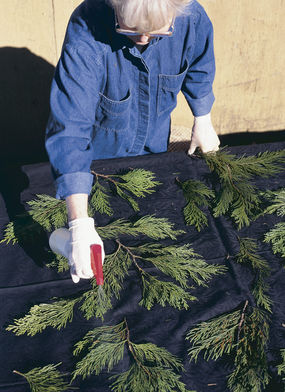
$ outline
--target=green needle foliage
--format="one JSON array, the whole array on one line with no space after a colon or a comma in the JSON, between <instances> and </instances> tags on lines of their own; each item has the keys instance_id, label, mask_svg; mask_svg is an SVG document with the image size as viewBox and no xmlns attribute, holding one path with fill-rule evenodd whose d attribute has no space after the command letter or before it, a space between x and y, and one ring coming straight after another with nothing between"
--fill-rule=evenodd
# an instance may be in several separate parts
<instances>
[{"instance_id":1,"label":"green needle foliage","mask_svg":"<svg viewBox=\"0 0 285 392\"><path fill-rule=\"evenodd\" d=\"M18 374L24 377L28 382L32 392L62 392L73 389L68 383L63 380L65 375L60 373L57 368L61 363L56 365L52 364L45 366L41 368L35 368L30 371L26 373L22 373L18 371L14 370L14 373Z\"/></svg>"},{"instance_id":2,"label":"green needle foliage","mask_svg":"<svg viewBox=\"0 0 285 392\"><path fill-rule=\"evenodd\" d=\"M183 230L174 230L174 224L170 222L165 218L157 218L152 215L146 215L139 219L133 223L124 219L119 219L103 227L97 227L96 229L103 240L104 239L117 239L120 235L120 237L125 235L135 237L140 237L143 235L155 240L161 240L166 238L170 238L176 240L178 235L185 233Z\"/></svg>"},{"instance_id":3,"label":"green needle foliage","mask_svg":"<svg viewBox=\"0 0 285 392\"><path fill-rule=\"evenodd\" d=\"M276 191L268 191L263 194L263 195L267 201L271 204L264 210L264 214L276 214L279 216L285 216L285 188L282 188Z\"/></svg>"},{"instance_id":4,"label":"green needle foliage","mask_svg":"<svg viewBox=\"0 0 285 392\"><path fill-rule=\"evenodd\" d=\"M135 211L139 211L139 207L133 196L140 198L152 193L155 192L154 188L161 183L155 180L155 176L153 172L142 169L133 169L124 174L104 175L94 172L91 173L95 176L95 183L92 189L91 194L90 204L94 210L111 216L113 212L110 202L110 194L113 190L119 196L129 202L129 203ZM107 183L112 186L110 188Z\"/></svg>"},{"instance_id":5,"label":"green needle foliage","mask_svg":"<svg viewBox=\"0 0 285 392\"><path fill-rule=\"evenodd\" d=\"M67 323L72 321L73 317L73 312L75 304L78 302L78 299L62 299L49 304L45 304L35 305L31 308L27 315L22 318L14 320L14 325L10 325L7 327L7 331L11 331L18 336L21 335L26 334L29 336L33 336L36 334L41 332L49 326L53 328L60 329L66 327Z\"/></svg>"},{"instance_id":6,"label":"green needle foliage","mask_svg":"<svg viewBox=\"0 0 285 392\"><path fill-rule=\"evenodd\" d=\"M267 243L271 243L274 254L279 254L282 256L281 257L285 258L285 223L283 222L279 222L281 223L276 224L273 229L266 233L264 241Z\"/></svg>"},{"instance_id":7,"label":"green needle foliage","mask_svg":"<svg viewBox=\"0 0 285 392\"><path fill-rule=\"evenodd\" d=\"M284 392L285 392L285 349L282 349L281 352L282 362L281 364L277 366L278 371L278 375L283 376L282 380L284 384Z\"/></svg>"},{"instance_id":8,"label":"green needle foliage","mask_svg":"<svg viewBox=\"0 0 285 392\"><path fill-rule=\"evenodd\" d=\"M255 176L268 177L275 175L284 170L285 154L285 150L273 152L266 152L253 156L245 156L237 157L221 149L221 150L214 154L212 153L202 155L206 161L210 170L218 176L220 183L220 189L216 197L216 202L213 210L215 218L227 213L233 219L239 229L250 224L251 219L262 209L260 208L261 200L257 188L250 182Z\"/></svg>"},{"instance_id":9,"label":"green needle foliage","mask_svg":"<svg viewBox=\"0 0 285 392\"><path fill-rule=\"evenodd\" d=\"M271 243L274 254L281 254L281 257L285 258L285 222L280 222L275 225L270 231L265 234L264 242ZM285 187L279 190L274 192L265 192L265 198L270 201L270 205L265 209L264 213L271 214L276 214L281 217L285 216Z\"/></svg>"},{"instance_id":10,"label":"green needle foliage","mask_svg":"<svg viewBox=\"0 0 285 392\"><path fill-rule=\"evenodd\" d=\"M188 332L186 339L192 343L192 347L189 349L188 354L191 360L197 361L199 354L204 353L204 359L208 361L211 359L216 360L224 354L229 354L235 346L235 338L241 315L240 311L238 309L237 311L217 317L209 321L202 322Z\"/></svg>"},{"instance_id":11,"label":"green needle foliage","mask_svg":"<svg viewBox=\"0 0 285 392\"><path fill-rule=\"evenodd\" d=\"M36 195L37 199L27 202L29 209L26 213L20 215L13 221L9 222L4 232L3 238L1 242L7 244L11 242L13 245L22 241L35 240L35 234L43 233L47 230L49 232L63 226L67 223L67 211L65 201L56 199L48 195L41 194L43 195Z\"/></svg>"},{"instance_id":12,"label":"green needle foliage","mask_svg":"<svg viewBox=\"0 0 285 392\"><path fill-rule=\"evenodd\" d=\"M255 299L257 307L263 307L267 311L271 313L272 301L267 293L270 289L268 284L266 284L265 280L270 274L270 267L267 261L261 257L258 253L258 246L255 240L250 238L239 238L240 250L236 257L236 261L241 264L249 265L256 273L256 277L255 282L253 286L252 293Z\"/></svg>"},{"instance_id":13,"label":"green needle foliage","mask_svg":"<svg viewBox=\"0 0 285 392\"><path fill-rule=\"evenodd\" d=\"M228 379L228 386L232 392L246 392L250 391L259 392L267 385L269 381L268 366L266 358L266 348L269 332L268 320L266 314L255 307L249 314L245 312L248 302L246 302L242 312L236 311L199 324L188 333L186 338L193 344L189 351L190 360L197 360L199 354L204 353L204 359L209 360L216 360L226 354L231 354L234 359L234 370L230 375Z\"/></svg>"},{"instance_id":14,"label":"green needle foliage","mask_svg":"<svg viewBox=\"0 0 285 392\"><path fill-rule=\"evenodd\" d=\"M211 199L215 196L213 191L209 189L206 185L199 181L189 180L182 183L179 182L181 185L187 204L184 208L183 211L185 219L187 225L194 225L199 232L204 226L208 226L208 220L206 214L199 207L209 207Z\"/></svg>"},{"instance_id":15,"label":"green needle foliage","mask_svg":"<svg viewBox=\"0 0 285 392\"><path fill-rule=\"evenodd\" d=\"M149 392L174 391L189 392L183 383L179 380L179 376L176 372L184 370L180 360L165 349L157 346L151 343L136 344L130 340L130 331L125 319L123 322L115 326L107 326L99 327L87 333L83 339L75 345L74 356L87 351L87 354L77 363L76 368L73 374L73 379L80 376L84 379L92 374L99 375L105 367L110 372L118 362L122 360L127 352L131 357L131 364L129 370L121 374L110 377L110 380L116 379L111 386L111 390L117 392L138 392L151 391Z\"/></svg>"},{"instance_id":16,"label":"green needle foliage","mask_svg":"<svg viewBox=\"0 0 285 392\"><path fill-rule=\"evenodd\" d=\"M196 297L191 295L187 292L181 287L172 282L167 282L157 279L149 274L142 274L142 280L143 290L142 299L139 304L145 307L149 310L157 303L163 307L168 304L171 306L180 310L189 308L188 302L196 301L198 299Z\"/></svg>"},{"instance_id":17,"label":"green needle foliage","mask_svg":"<svg viewBox=\"0 0 285 392\"><path fill-rule=\"evenodd\" d=\"M245 392L249 391L256 392L261 392L269 382L268 366L266 356L266 350L269 333L268 321L266 315L259 309L255 308L249 316L245 317L237 346L237 350L235 354L235 362L234 360L235 369L229 377L228 380L228 386L232 392Z\"/></svg>"}]
</instances>

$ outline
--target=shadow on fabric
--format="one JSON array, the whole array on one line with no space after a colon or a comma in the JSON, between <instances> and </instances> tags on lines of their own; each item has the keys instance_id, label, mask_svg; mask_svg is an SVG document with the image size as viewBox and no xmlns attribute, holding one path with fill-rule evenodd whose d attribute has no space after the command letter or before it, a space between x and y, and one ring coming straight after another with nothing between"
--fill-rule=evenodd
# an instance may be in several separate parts
<instances>
[{"instance_id":1,"label":"shadow on fabric","mask_svg":"<svg viewBox=\"0 0 285 392\"><path fill-rule=\"evenodd\" d=\"M0 174L0 190L5 200L8 214L10 218L21 211L20 202L20 193L27 185L27 177L21 170L21 165L42 162L48 160L44 145L45 128L49 113L49 100L50 86L54 71L54 67L42 58L32 53L26 48L1 47L0 52Z\"/></svg>"}]
</instances>

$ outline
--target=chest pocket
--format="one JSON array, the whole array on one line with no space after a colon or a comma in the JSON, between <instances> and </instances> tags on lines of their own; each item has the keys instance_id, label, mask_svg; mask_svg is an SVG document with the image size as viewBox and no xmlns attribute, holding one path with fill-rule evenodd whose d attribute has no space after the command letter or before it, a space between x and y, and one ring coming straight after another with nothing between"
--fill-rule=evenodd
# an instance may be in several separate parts
<instances>
[{"instance_id":1,"label":"chest pocket","mask_svg":"<svg viewBox=\"0 0 285 392\"><path fill-rule=\"evenodd\" d=\"M120 131L128 128L129 124L130 113L130 109L131 95L129 90L126 97L119 101L112 100L101 93L100 93L100 98L95 117L95 124L96 126L105 130L116 131Z\"/></svg>"},{"instance_id":2,"label":"chest pocket","mask_svg":"<svg viewBox=\"0 0 285 392\"><path fill-rule=\"evenodd\" d=\"M174 109L177 103L177 93L181 90L182 84L187 72L189 65L187 58L183 67L178 75L169 75L159 74L158 89L157 112L158 115L160 115L167 111L170 111Z\"/></svg>"}]
</instances>

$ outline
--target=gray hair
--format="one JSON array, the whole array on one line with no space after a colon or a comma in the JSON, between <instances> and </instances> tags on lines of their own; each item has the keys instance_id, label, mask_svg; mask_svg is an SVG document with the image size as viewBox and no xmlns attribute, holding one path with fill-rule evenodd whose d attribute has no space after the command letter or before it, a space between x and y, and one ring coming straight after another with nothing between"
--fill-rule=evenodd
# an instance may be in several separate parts
<instances>
[{"instance_id":1,"label":"gray hair","mask_svg":"<svg viewBox=\"0 0 285 392\"><path fill-rule=\"evenodd\" d=\"M149 32L157 30L168 24L171 19L183 12L185 8L192 0L108 0L119 16L124 24L130 28L134 28L139 31L144 32Z\"/></svg>"}]
</instances>

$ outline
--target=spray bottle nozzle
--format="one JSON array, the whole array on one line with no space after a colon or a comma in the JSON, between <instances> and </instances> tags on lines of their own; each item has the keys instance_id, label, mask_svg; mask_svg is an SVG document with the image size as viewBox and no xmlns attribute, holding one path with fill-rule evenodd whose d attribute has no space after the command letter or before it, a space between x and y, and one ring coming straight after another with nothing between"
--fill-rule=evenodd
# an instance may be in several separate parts
<instances>
[{"instance_id":1,"label":"spray bottle nozzle","mask_svg":"<svg viewBox=\"0 0 285 392\"><path fill-rule=\"evenodd\" d=\"M102 265L102 250L101 245L95 244L94 244L90 246L91 260L91 267L95 277L98 286L102 286L104 282L103 270Z\"/></svg>"}]
</instances>

